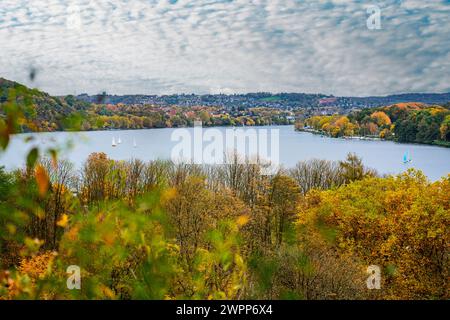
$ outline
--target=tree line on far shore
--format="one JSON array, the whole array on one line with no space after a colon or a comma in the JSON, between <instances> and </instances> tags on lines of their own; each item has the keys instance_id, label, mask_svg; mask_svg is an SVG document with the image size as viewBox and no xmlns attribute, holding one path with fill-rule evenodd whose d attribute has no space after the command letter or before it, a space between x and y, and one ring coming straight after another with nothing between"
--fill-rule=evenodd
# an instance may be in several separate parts
<instances>
[{"instance_id":1,"label":"tree line on far shore","mask_svg":"<svg viewBox=\"0 0 450 320\"><path fill-rule=\"evenodd\" d=\"M304 130L310 128L318 132L334 137L368 136L401 142L435 144L445 146L450 146L450 113L449 106L428 106L417 103L403 103L385 107L370 109L365 109L351 113L347 116L343 115L315 116L302 120L296 121L296 130Z\"/></svg>"}]
</instances>

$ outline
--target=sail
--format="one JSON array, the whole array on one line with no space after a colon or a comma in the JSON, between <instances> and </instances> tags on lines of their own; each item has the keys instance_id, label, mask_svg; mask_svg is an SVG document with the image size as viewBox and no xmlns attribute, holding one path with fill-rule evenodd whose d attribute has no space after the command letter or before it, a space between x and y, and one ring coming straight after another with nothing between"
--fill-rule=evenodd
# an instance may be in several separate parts
<instances>
[{"instance_id":1,"label":"sail","mask_svg":"<svg viewBox=\"0 0 450 320\"><path fill-rule=\"evenodd\" d=\"M112 139L112 146L115 147L116 146L116 142L114 136Z\"/></svg>"},{"instance_id":2,"label":"sail","mask_svg":"<svg viewBox=\"0 0 450 320\"><path fill-rule=\"evenodd\" d=\"M410 156L409 151L405 152L405 153L403 157L403 161L405 164L408 163L412 162L412 160Z\"/></svg>"}]
</instances>

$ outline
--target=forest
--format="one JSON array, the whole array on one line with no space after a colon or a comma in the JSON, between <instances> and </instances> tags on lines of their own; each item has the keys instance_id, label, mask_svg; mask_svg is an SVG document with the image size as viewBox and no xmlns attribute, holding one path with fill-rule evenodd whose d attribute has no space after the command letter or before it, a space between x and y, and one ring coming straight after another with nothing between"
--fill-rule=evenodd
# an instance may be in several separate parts
<instances>
[{"instance_id":1,"label":"forest","mask_svg":"<svg viewBox=\"0 0 450 320\"><path fill-rule=\"evenodd\" d=\"M28 154L25 168L9 172L0 168L0 299L307 299L449 299L449 263L448 258L450 207L450 175L432 183L421 172L411 169L397 176L382 176L364 165L356 155L350 153L344 161L310 160L271 175L263 175L260 164L250 163L236 154L229 154L225 164L213 166L184 164L161 160L148 162L138 160L114 161L102 153L92 153L79 171L58 153L58 145L44 150L34 148ZM0 150L7 150L12 135L32 121L27 115L34 103L25 94L21 100L12 95L3 103L5 116L0 119ZM381 283L379 291L367 288L368 266L380 266ZM76 265L81 271L81 288L68 288L69 270ZM73 121L74 129L80 122Z\"/></svg>"},{"instance_id":2,"label":"forest","mask_svg":"<svg viewBox=\"0 0 450 320\"><path fill-rule=\"evenodd\" d=\"M431 184L422 173L412 169L398 176L380 177L373 170L367 169L355 155L349 155L345 161L337 162L314 160L299 163L295 168L269 176L262 175L260 166L239 161L237 155L231 155L224 166L200 166L158 161L145 163L138 160L115 161L100 153L93 153L79 172L69 162L42 158L32 166L12 172L0 171L0 226L1 252L0 299L448 299L448 265L450 176ZM381 290L368 290L366 286L368 265L378 265L383 269ZM66 268L72 265L81 267L82 290L68 290L66 286Z\"/></svg>"},{"instance_id":3,"label":"forest","mask_svg":"<svg viewBox=\"0 0 450 320\"><path fill-rule=\"evenodd\" d=\"M258 107L250 108L233 108L229 110L215 106L162 106L147 104L107 104L101 95L94 103L82 101L71 95L60 97L54 97L36 89L31 89L18 83L0 78L0 119L6 116L5 110L8 106L8 102L13 100L19 103L26 103L27 107L24 111L24 117L28 120L18 125L18 132L46 132L76 130L84 131L97 130L168 128L177 127L192 127L195 120L201 120L204 126L247 126L280 125L293 124L293 113L277 108Z\"/></svg>"},{"instance_id":4,"label":"forest","mask_svg":"<svg viewBox=\"0 0 450 320\"><path fill-rule=\"evenodd\" d=\"M450 114L449 105L439 106L430 106L418 103L403 103L386 107L376 108L372 109L368 108L345 115L314 116L307 119L296 121L296 130L304 130L310 128L318 132L334 137L340 137L363 136L374 137L406 143L418 143L433 144L445 146L450 146Z\"/></svg>"}]
</instances>

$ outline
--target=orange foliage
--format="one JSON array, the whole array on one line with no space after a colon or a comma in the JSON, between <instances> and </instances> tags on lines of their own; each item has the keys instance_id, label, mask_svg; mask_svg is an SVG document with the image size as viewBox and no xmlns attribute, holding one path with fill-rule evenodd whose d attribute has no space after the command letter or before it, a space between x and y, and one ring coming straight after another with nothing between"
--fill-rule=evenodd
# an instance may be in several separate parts
<instances>
[{"instance_id":1,"label":"orange foliage","mask_svg":"<svg viewBox=\"0 0 450 320\"><path fill-rule=\"evenodd\" d=\"M49 186L49 177L46 169L40 164L36 166L35 171L35 177L38 187L38 189L40 196L44 196L48 190Z\"/></svg>"},{"instance_id":2,"label":"orange foliage","mask_svg":"<svg viewBox=\"0 0 450 320\"><path fill-rule=\"evenodd\" d=\"M376 111L378 112L374 112L371 116L371 118L375 120L378 126L389 125L391 124L391 120L387 114L382 111Z\"/></svg>"},{"instance_id":3,"label":"orange foliage","mask_svg":"<svg viewBox=\"0 0 450 320\"><path fill-rule=\"evenodd\" d=\"M28 275L31 279L35 280L46 275L52 262L56 255L56 252L47 251L30 258L26 258L22 259L18 268L20 273Z\"/></svg>"}]
</instances>

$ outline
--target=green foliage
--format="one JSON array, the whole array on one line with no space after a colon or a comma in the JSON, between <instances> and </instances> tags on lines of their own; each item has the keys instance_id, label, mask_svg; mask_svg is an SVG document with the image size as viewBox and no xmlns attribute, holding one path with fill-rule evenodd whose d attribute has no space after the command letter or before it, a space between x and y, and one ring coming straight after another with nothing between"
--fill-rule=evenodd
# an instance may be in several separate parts
<instances>
[{"instance_id":1,"label":"green foliage","mask_svg":"<svg viewBox=\"0 0 450 320\"><path fill-rule=\"evenodd\" d=\"M165 234L165 220L158 205L158 193L139 199L136 208L132 209L118 202L107 204L87 214L72 216L69 230L65 234L61 241L59 249L61 266L76 265L82 267L83 287L81 291L74 291L74 298L100 299L109 298L164 299L169 292L170 283L178 272L177 265L178 248Z\"/></svg>"},{"instance_id":2,"label":"green foliage","mask_svg":"<svg viewBox=\"0 0 450 320\"><path fill-rule=\"evenodd\" d=\"M91 104L77 99L71 95L61 98L54 97L35 89L30 89L22 85L0 78L0 128L11 133L37 131L77 131L119 129L137 129L193 126L195 120L201 120L205 126L278 125L291 124L287 117L293 115L289 112L273 108L254 108L247 110L229 112L217 107L185 107L177 106L163 107L151 105L144 105L104 104L100 101ZM7 134L0 135L0 142L5 148L7 145ZM16 105L25 106L17 110ZM15 119L10 119L8 115L14 115ZM18 116L21 121L16 121ZM2 116L6 118L6 123Z\"/></svg>"},{"instance_id":3,"label":"green foliage","mask_svg":"<svg viewBox=\"0 0 450 320\"><path fill-rule=\"evenodd\" d=\"M4 167L0 167L0 202L4 202L4 201L8 200L11 190L13 187L14 183L14 179L13 175L5 171Z\"/></svg>"},{"instance_id":4,"label":"green foliage","mask_svg":"<svg viewBox=\"0 0 450 320\"><path fill-rule=\"evenodd\" d=\"M91 154L79 175L70 163L58 160L58 146L51 146L48 150L32 149L28 155L26 168L10 173L0 170L0 299L338 299L382 298L387 299L447 299L449 212L450 176L432 184L419 172L411 171L399 176L381 178L365 167L356 155L349 155L345 161L333 163L315 160L298 164L294 170L265 177L259 164L241 163L235 154L222 166L213 167L171 163L167 161L142 162L138 160L114 161L102 153ZM441 120L440 135L446 137L448 116L440 109L405 108L398 106L362 116L318 118L314 120L325 130L344 136L354 129L351 121L366 121L383 130L390 130L390 120L401 121L413 116L421 139L435 139L436 124ZM35 121L42 115L39 106L34 114L34 102L43 100L76 109L78 102L72 97L48 100L48 95L6 82L6 99L2 99L3 113L0 123L2 150L7 147L10 135L26 128L37 129ZM67 113L67 126L76 129L99 124L103 126L113 117L113 125L129 125L109 107L99 106L99 112L114 114L88 124L83 117L90 112L89 108ZM383 290L374 295L365 288L366 269L369 264L380 264L383 269ZM67 290L67 268L70 264L81 267L81 290ZM255 114L261 120L266 109L254 109L249 117L221 118L227 124L238 122L253 126ZM170 120L157 111L153 125L184 124L183 117L177 113ZM201 116L212 125L217 121L202 109Z\"/></svg>"},{"instance_id":5,"label":"green foliage","mask_svg":"<svg viewBox=\"0 0 450 320\"><path fill-rule=\"evenodd\" d=\"M34 148L28 153L27 157L26 162L28 168L33 168L39 156L39 150L38 148Z\"/></svg>"},{"instance_id":6,"label":"green foliage","mask_svg":"<svg viewBox=\"0 0 450 320\"><path fill-rule=\"evenodd\" d=\"M414 103L406 103L386 107L366 109L351 113L348 117L336 115L330 116L314 116L305 120L296 123L296 130L307 130L309 127L318 132L334 137L351 136L355 135L376 137L393 140L400 142L410 142L432 144L446 146L450 140L449 119L450 112L447 108L439 106L430 106Z\"/></svg>"}]
</instances>

